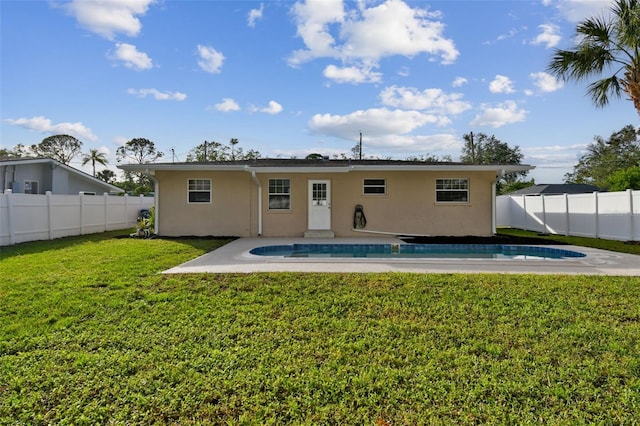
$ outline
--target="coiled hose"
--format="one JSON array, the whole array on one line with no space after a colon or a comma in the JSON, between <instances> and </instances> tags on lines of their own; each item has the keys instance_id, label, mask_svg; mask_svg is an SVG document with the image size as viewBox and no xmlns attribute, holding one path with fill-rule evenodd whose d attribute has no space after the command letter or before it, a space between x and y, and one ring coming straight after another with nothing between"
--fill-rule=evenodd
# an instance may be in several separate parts
<instances>
[{"instance_id":1,"label":"coiled hose","mask_svg":"<svg viewBox=\"0 0 640 426\"><path fill-rule=\"evenodd\" d=\"M367 222L362 205L359 204L355 206L355 208L353 222L353 228L356 229L361 229L366 227Z\"/></svg>"}]
</instances>

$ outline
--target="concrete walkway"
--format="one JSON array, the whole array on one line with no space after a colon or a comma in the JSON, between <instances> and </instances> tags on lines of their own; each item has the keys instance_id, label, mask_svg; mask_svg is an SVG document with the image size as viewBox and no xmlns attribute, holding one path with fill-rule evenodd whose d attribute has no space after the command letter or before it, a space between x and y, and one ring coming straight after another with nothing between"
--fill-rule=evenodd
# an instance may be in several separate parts
<instances>
[{"instance_id":1,"label":"concrete walkway","mask_svg":"<svg viewBox=\"0 0 640 426\"><path fill-rule=\"evenodd\" d=\"M255 247L296 243L341 244L405 244L401 240L391 237L380 238L343 238L321 239L287 238L241 238L200 257L163 272L166 273L242 273L265 272L326 272L355 273L378 272L453 273L571 274L598 275L640 276L640 256L582 247L561 245L549 247L582 252L587 257L572 259L532 260L490 259L450 259L434 258L430 259L398 258L288 258L250 255L249 251Z\"/></svg>"}]
</instances>

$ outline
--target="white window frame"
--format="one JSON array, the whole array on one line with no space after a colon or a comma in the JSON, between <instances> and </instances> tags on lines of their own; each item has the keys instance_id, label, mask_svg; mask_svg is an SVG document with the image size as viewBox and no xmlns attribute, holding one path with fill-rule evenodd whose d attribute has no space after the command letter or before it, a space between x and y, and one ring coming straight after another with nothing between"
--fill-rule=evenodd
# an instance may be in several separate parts
<instances>
[{"instance_id":1,"label":"white window frame","mask_svg":"<svg viewBox=\"0 0 640 426\"><path fill-rule=\"evenodd\" d=\"M387 180L384 178L364 178L363 181L363 195L370 196L382 196L387 195ZM384 192L367 192L367 188L382 188ZM374 184L371 183L367 184L367 181L382 181L382 185L378 183Z\"/></svg>"},{"instance_id":2,"label":"white window frame","mask_svg":"<svg viewBox=\"0 0 640 426\"><path fill-rule=\"evenodd\" d=\"M28 194L39 194L39 181L31 180L25 180L24 183L23 189L23 193ZM35 184L36 188L36 192L33 192L33 184ZM27 184L29 187L29 192L27 192Z\"/></svg>"},{"instance_id":3,"label":"white window frame","mask_svg":"<svg viewBox=\"0 0 640 426\"><path fill-rule=\"evenodd\" d=\"M470 178L438 178L435 183L436 189L436 203L441 204L468 204L470 200ZM444 193L466 193L466 200L440 200L438 195ZM461 185L464 181L465 185Z\"/></svg>"},{"instance_id":4,"label":"white window frame","mask_svg":"<svg viewBox=\"0 0 640 426\"><path fill-rule=\"evenodd\" d=\"M211 179L205 178L188 178L187 181L187 204L212 204L212 184ZM208 192L209 197L208 201L191 201L191 193L204 193ZM208 183L208 189L204 188L199 188L198 185L206 182ZM193 182L196 187L192 188L192 182Z\"/></svg>"},{"instance_id":5,"label":"white window frame","mask_svg":"<svg viewBox=\"0 0 640 426\"><path fill-rule=\"evenodd\" d=\"M273 211L290 211L292 203L291 196L291 178L269 178L268 180L267 195L268 193L267 202L268 210ZM271 198L272 196L284 199L288 196L288 207L271 207ZM288 186L283 185L281 186L276 186L276 189L281 187L289 189L288 191L278 192L272 192L272 181L288 181Z\"/></svg>"}]
</instances>

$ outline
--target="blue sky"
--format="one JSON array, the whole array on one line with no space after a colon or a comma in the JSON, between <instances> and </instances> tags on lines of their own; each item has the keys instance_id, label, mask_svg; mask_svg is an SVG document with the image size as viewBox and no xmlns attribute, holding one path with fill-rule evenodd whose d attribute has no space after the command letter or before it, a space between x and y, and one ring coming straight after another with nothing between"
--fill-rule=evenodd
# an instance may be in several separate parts
<instances>
[{"instance_id":1,"label":"blue sky","mask_svg":"<svg viewBox=\"0 0 640 426\"><path fill-rule=\"evenodd\" d=\"M563 83L544 73L554 48L570 48L576 22L587 17L605 13L609 0L482 1L336 0L296 1L176 1L166 0L14 1L0 0L1 49L0 82L0 146L31 145L52 134L69 133L84 142L84 152L96 147L108 155L111 169L116 167L115 149L134 137L150 138L165 155L164 161L185 160L188 151L205 140L226 143L236 137L244 150L253 149L268 157L303 157L312 152L331 156L349 153L363 132L364 157L404 159L415 156L451 156L455 162L460 158L463 134L484 132L522 150L525 163L538 167L529 174L538 183L560 183L596 135L606 137L628 124L638 125L638 117L630 100L616 99L605 109L596 109L585 94L585 84ZM80 168L80 157L71 165Z\"/></svg>"}]
</instances>

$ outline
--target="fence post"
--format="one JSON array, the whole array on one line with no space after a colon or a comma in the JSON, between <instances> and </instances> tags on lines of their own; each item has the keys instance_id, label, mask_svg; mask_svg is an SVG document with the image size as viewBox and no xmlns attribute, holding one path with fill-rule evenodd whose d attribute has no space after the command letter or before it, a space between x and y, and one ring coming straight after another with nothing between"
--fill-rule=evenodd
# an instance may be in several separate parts
<instances>
[{"instance_id":1,"label":"fence post","mask_svg":"<svg viewBox=\"0 0 640 426\"><path fill-rule=\"evenodd\" d=\"M528 230L528 225L527 227L528 219L528 215L526 201L526 195L523 194L522 197L522 206L524 217L523 224L523 228L526 230Z\"/></svg>"},{"instance_id":2,"label":"fence post","mask_svg":"<svg viewBox=\"0 0 640 426\"><path fill-rule=\"evenodd\" d=\"M86 233L84 232L85 226L85 219L84 196L84 192L79 192L80 206L80 235L84 235Z\"/></svg>"},{"instance_id":3,"label":"fence post","mask_svg":"<svg viewBox=\"0 0 640 426\"><path fill-rule=\"evenodd\" d=\"M52 196L52 192L50 191L45 191L47 203L48 224L48 228L49 240L54 240L53 219Z\"/></svg>"},{"instance_id":4,"label":"fence post","mask_svg":"<svg viewBox=\"0 0 640 426\"><path fill-rule=\"evenodd\" d=\"M14 221L13 214L14 216L13 201L13 191L10 189L6 189L4 192L7 196L8 223L9 233L9 244L11 245L15 244L15 236Z\"/></svg>"},{"instance_id":5,"label":"fence post","mask_svg":"<svg viewBox=\"0 0 640 426\"><path fill-rule=\"evenodd\" d=\"M109 198L108 199L109 194L105 192L104 194L103 192L104 210L104 228L103 232L106 232L108 229L108 214L109 208L108 204Z\"/></svg>"},{"instance_id":6,"label":"fence post","mask_svg":"<svg viewBox=\"0 0 640 426\"><path fill-rule=\"evenodd\" d=\"M569 236L570 234L570 221L569 202L569 198L568 193L564 193L565 207L565 219L566 225L565 236Z\"/></svg>"},{"instance_id":7,"label":"fence post","mask_svg":"<svg viewBox=\"0 0 640 426\"><path fill-rule=\"evenodd\" d=\"M595 238L599 238L599 201L598 192L594 191L594 204L595 230Z\"/></svg>"},{"instance_id":8,"label":"fence post","mask_svg":"<svg viewBox=\"0 0 640 426\"><path fill-rule=\"evenodd\" d=\"M546 216L545 196L544 194L541 194L542 213L542 217L544 226L544 233L546 234L550 233L548 231L548 226Z\"/></svg>"},{"instance_id":9,"label":"fence post","mask_svg":"<svg viewBox=\"0 0 640 426\"><path fill-rule=\"evenodd\" d=\"M125 196L124 208L123 217L122 215L123 222L125 225L125 227L128 226L128 211L129 195L125 193L124 198Z\"/></svg>"},{"instance_id":10,"label":"fence post","mask_svg":"<svg viewBox=\"0 0 640 426\"><path fill-rule=\"evenodd\" d=\"M633 190L631 189L627 189L628 200L629 210L629 216L628 214L629 220L630 240L634 240L635 236L634 221L633 215L634 211L633 198Z\"/></svg>"}]
</instances>

